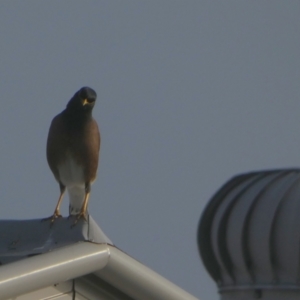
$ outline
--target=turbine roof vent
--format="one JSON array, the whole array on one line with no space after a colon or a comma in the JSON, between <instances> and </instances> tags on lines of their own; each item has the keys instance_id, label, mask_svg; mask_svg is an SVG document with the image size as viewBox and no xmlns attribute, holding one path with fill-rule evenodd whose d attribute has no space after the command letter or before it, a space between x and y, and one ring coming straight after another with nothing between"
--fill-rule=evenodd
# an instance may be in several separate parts
<instances>
[{"instance_id":1,"label":"turbine roof vent","mask_svg":"<svg viewBox=\"0 0 300 300\"><path fill-rule=\"evenodd\" d=\"M289 169L285 170L278 170L255 172L236 176L224 185L213 197L203 212L198 229L198 242L200 254L207 270L216 282L224 299L237 299L230 296L245 297L242 299L253 299L253 292L258 298L261 293L265 293L264 299L271 299L279 289L283 298L275 299L286 299L288 294L291 300L294 294L299 300L300 291L300 169Z\"/></svg>"}]
</instances>

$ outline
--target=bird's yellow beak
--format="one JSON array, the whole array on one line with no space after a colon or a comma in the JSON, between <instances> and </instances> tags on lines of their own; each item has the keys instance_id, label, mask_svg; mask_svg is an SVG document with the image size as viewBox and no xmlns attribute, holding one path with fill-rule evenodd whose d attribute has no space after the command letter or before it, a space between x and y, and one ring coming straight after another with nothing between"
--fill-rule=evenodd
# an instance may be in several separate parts
<instances>
[{"instance_id":1,"label":"bird's yellow beak","mask_svg":"<svg viewBox=\"0 0 300 300\"><path fill-rule=\"evenodd\" d=\"M84 99L82 102L83 107L84 106L89 103L87 99Z\"/></svg>"}]
</instances>

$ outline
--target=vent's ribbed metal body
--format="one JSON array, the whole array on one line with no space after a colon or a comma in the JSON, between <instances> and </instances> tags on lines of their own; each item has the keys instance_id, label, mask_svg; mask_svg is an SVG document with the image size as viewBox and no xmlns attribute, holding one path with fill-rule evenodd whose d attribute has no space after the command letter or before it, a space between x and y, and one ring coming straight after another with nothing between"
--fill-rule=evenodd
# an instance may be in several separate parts
<instances>
[{"instance_id":1,"label":"vent's ribbed metal body","mask_svg":"<svg viewBox=\"0 0 300 300\"><path fill-rule=\"evenodd\" d=\"M257 298L268 299L300 299L300 169L290 169L258 172L237 176L224 185L211 200L204 211L199 224L198 235L198 241L200 253L205 266L212 277L217 283L222 299L253 299Z\"/></svg>"}]
</instances>

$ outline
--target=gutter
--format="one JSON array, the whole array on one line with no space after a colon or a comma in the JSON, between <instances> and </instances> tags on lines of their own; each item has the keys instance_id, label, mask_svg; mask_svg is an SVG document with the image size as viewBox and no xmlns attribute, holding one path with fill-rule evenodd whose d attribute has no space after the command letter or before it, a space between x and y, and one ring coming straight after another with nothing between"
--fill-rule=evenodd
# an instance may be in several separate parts
<instances>
[{"instance_id":1,"label":"gutter","mask_svg":"<svg viewBox=\"0 0 300 300\"><path fill-rule=\"evenodd\" d=\"M61 282L77 278L92 273L109 283L126 294L137 300L198 300L196 298L134 259L115 247L107 244L97 244L89 242L82 242L63 247L50 252L30 257L4 265L0 267L0 299L4 299L11 298Z\"/></svg>"}]
</instances>

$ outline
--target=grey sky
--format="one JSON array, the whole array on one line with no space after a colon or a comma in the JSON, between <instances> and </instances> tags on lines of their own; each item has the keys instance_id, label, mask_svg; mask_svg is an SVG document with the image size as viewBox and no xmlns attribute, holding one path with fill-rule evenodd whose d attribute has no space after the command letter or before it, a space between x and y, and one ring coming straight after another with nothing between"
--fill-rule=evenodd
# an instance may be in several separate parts
<instances>
[{"instance_id":1,"label":"grey sky","mask_svg":"<svg viewBox=\"0 0 300 300\"><path fill-rule=\"evenodd\" d=\"M215 285L204 270L197 251L196 232L199 217L205 205L214 192L234 174L259 169L299 166L300 154L300 87L300 1L75 1L0 1L0 90L2 101L0 113L0 171L1 219L22 219L46 217L52 214L60 191L46 162L45 145L51 118L62 110L74 92L84 85L89 85L97 91L98 99L94 112L102 133L101 157L97 181L93 184L89 210L103 230L118 247L202 300L218 300ZM67 215L67 196L63 206L63 214Z\"/></svg>"}]
</instances>

